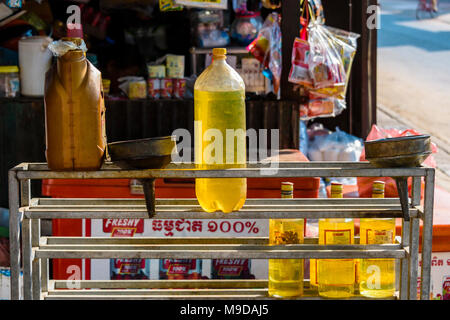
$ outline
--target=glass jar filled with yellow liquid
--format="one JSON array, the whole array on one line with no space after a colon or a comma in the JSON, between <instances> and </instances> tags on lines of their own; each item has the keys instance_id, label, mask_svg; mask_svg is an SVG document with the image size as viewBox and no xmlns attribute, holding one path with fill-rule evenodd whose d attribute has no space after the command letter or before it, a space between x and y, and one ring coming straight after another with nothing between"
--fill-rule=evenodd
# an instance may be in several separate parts
<instances>
[{"instance_id":1,"label":"glass jar filled with yellow liquid","mask_svg":"<svg viewBox=\"0 0 450 320\"><path fill-rule=\"evenodd\" d=\"M317 259L317 274L318 292L320 296L330 298L345 298L350 297L354 294L355 278L355 264L354 259ZM331 245L354 244L354 224L353 219L339 218L332 218L328 219L319 219L319 244L324 245ZM331 188L331 198L343 198L343 186L339 183L332 183Z\"/></svg>"},{"instance_id":2,"label":"glass jar filled with yellow liquid","mask_svg":"<svg viewBox=\"0 0 450 320\"><path fill-rule=\"evenodd\" d=\"M245 90L244 81L236 71L226 63L226 48L215 48L211 51L213 55L211 65L207 67L197 79L194 86L194 112L195 158L196 168L203 169L215 169L246 168L246 123ZM198 178L195 183L196 197L204 211L208 212L221 211L227 213L241 209L245 202L247 191L246 178Z\"/></svg>"},{"instance_id":3,"label":"glass jar filled with yellow liquid","mask_svg":"<svg viewBox=\"0 0 450 320\"><path fill-rule=\"evenodd\" d=\"M373 298L383 298L392 297L395 293L395 259L360 259L359 277L360 279L359 290L361 295ZM368 218L364 219L360 219L360 244L390 244L394 243L395 235L395 218ZM373 186L372 198L384 198L385 183L382 181L374 181Z\"/></svg>"},{"instance_id":4,"label":"glass jar filled with yellow liquid","mask_svg":"<svg viewBox=\"0 0 450 320\"><path fill-rule=\"evenodd\" d=\"M303 295L304 265L303 259L269 259L269 273L268 292L270 296L282 298L296 297ZM304 219L271 219L269 222L269 245L292 244L300 244L304 242ZM293 183L287 182L283 182L281 188L281 197L287 199L293 199Z\"/></svg>"}]
</instances>

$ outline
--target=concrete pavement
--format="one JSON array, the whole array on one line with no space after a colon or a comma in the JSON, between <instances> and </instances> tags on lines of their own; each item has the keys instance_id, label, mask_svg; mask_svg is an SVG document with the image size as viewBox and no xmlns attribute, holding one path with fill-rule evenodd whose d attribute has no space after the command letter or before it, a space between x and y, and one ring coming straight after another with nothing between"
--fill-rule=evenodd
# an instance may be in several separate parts
<instances>
[{"instance_id":1,"label":"concrete pavement","mask_svg":"<svg viewBox=\"0 0 450 320\"><path fill-rule=\"evenodd\" d=\"M378 37L378 76L377 91L378 109L378 124L383 127L412 128L424 133L432 135L432 139L438 146L439 151L435 156L438 165L437 182L450 192L450 18L450 0L441 0L439 5L440 13L437 18L417 21L415 15L418 0L381 0L381 26Z\"/></svg>"}]
</instances>

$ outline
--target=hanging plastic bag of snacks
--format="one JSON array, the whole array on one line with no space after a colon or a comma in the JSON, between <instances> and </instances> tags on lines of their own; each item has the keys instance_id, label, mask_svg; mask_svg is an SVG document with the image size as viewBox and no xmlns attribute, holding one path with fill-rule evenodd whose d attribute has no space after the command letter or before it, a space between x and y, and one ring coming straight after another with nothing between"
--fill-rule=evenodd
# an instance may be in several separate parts
<instances>
[{"instance_id":1,"label":"hanging plastic bag of snacks","mask_svg":"<svg viewBox=\"0 0 450 320\"><path fill-rule=\"evenodd\" d=\"M329 88L335 88L337 92L342 92L345 86L346 77L343 60L336 42L340 42L343 47L346 44L334 37L327 31L323 25L314 22L309 28L309 36L308 41L310 45L309 65L309 69L313 83L314 89Z\"/></svg>"},{"instance_id":2,"label":"hanging plastic bag of snacks","mask_svg":"<svg viewBox=\"0 0 450 320\"><path fill-rule=\"evenodd\" d=\"M280 83L282 63L281 42L280 14L273 12L268 15L256 39L251 42L247 47L247 50L263 65L265 69L263 73L268 79L272 81L275 95L279 98L280 94Z\"/></svg>"},{"instance_id":3,"label":"hanging plastic bag of snacks","mask_svg":"<svg viewBox=\"0 0 450 320\"><path fill-rule=\"evenodd\" d=\"M306 120L318 117L334 117L341 113L346 107L346 91L352 64L356 51L358 34L353 33L323 25L324 21L323 10L320 0L301 0L300 36L294 40L292 55L292 64L289 76L290 82L303 86L308 98L307 102L300 106L300 119Z\"/></svg>"}]
</instances>

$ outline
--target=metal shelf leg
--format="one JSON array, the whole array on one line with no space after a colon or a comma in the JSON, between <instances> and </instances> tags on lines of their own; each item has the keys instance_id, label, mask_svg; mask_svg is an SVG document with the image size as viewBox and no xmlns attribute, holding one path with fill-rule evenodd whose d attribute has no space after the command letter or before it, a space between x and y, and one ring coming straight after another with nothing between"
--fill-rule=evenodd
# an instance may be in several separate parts
<instances>
[{"instance_id":1,"label":"metal shelf leg","mask_svg":"<svg viewBox=\"0 0 450 320\"><path fill-rule=\"evenodd\" d=\"M421 279L421 300L429 300L430 296L431 282L430 284L431 272L432 248L433 218L434 197L435 177L435 173L434 169L428 169L425 179L425 186L424 209L422 240L422 256Z\"/></svg>"},{"instance_id":2,"label":"metal shelf leg","mask_svg":"<svg viewBox=\"0 0 450 320\"><path fill-rule=\"evenodd\" d=\"M409 300L409 289L410 285L409 280L409 261L411 253L409 252L408 257L401 259L400 276L400 300ZM410 242L409 237L410 239L410 221L402 220L402 239L401 237L403 247L408 247Z\"/></svg>"},{"instance_id":3,"label":"metal shelf leg","mask_svg":"<svg viewBox=\"0 0 450 320\"><path fill-rule=\"evenodd\" d=\"M32 259L32 300L41 300L41 260L36 258ZM39 247L39 242L41 234L40 225L40 219L33 219L31 223L31 229L32 231L31 236L32 248Z\"/></svg>"},{"instance_id":4,"label":"metal shelf leg","mask_svg":"<svg viewBox=\"0 0 450 320\"><path fill-rule=\"evenodd\" d=\"M31 219L24 218L22 222L22 246L23 268L23 282L24 296L24 300L32 300L32 284L31 280L32 274L32 269L31 262L32 258L31 235Z\"/></svg>"},{"instance_id":5,"label":"metal shelf leg","mask_svg":"<svg viewBox=\"0 0 450 320\"><path fill-rule=\"evenodd\" d=\"M20 225L23 216L19 212L19 182L16 176L16 171L9 171L9 211L10 215L9 222L10 255L11 283L10 289L11 293L11 300L19 300L20 296Z\"/></svg>"},{"instance_id":6,"label":"metal shelf leg","mask_svg":"<svg viewBox=\"0 0 450 320\"><path fill-rule=\"evenodd\" d=\"M420 218L412 218L410 226L410 254L411 256L409 260L409 277L410 281L409 294L409 300L417 300L417 286L418 268L419 246ZM421 177L413 177L411 206L416 206L420 205L421 193Z\"/></svg>"}]
</instances>

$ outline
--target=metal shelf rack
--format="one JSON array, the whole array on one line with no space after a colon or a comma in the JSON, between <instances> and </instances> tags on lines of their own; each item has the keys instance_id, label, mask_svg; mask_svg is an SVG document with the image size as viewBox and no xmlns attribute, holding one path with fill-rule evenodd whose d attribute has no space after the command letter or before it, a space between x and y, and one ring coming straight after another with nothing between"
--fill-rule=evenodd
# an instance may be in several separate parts
<instances>
[{"instance_id":1,"label":"metal shelf rack","mask_svg":"<svg viewBox=\"0 0 450 320\"><path fill-rule=\"evenodd\" d=\"M261 259L310 258L394 258L400 260L399 289L394 299L417 299L417 283L420 221L423 225L422 235L421 300L429 299L435 170L428 167L404 168L375 168L367 162L281 162L270 168L270 163L249 163L247 168L220 170L196 170L192 164L170 164L166 169L152 170L123 170L110 163L105 163L100 171L50 171L45 163L22 163L9 171L11 281L11 299L19 299L19 275L21 268L20 251L22 251L24 294L24 299L270 299L267 295L267 280L110 280L104 281L88 280L70 281L49 279L49 259L58 258L238 258ZM228 214L203 212L196 199L156 199L156 219L180 218L211 219L246 219L317 218L346 217L351 218L391 217L402 218L402 234L394 244L370 245L318 245L317 238L305 238L305 244L268 246L268 238L185 238L167 239L157 238L43 237L40 231L40 219L107 218L149 218L144 199L65 199L31 198L30 179L160 178L206 178L250 177L254 178L327 177L412 177L412 196L408 203L409 220L405 219L399 199L249 199L241 211ZM305 280L305 296L299 299L320 299L309 287L309 281ZM424 201L421 207L421 178L425 180Z\"/></svg>"}]
</instances>

